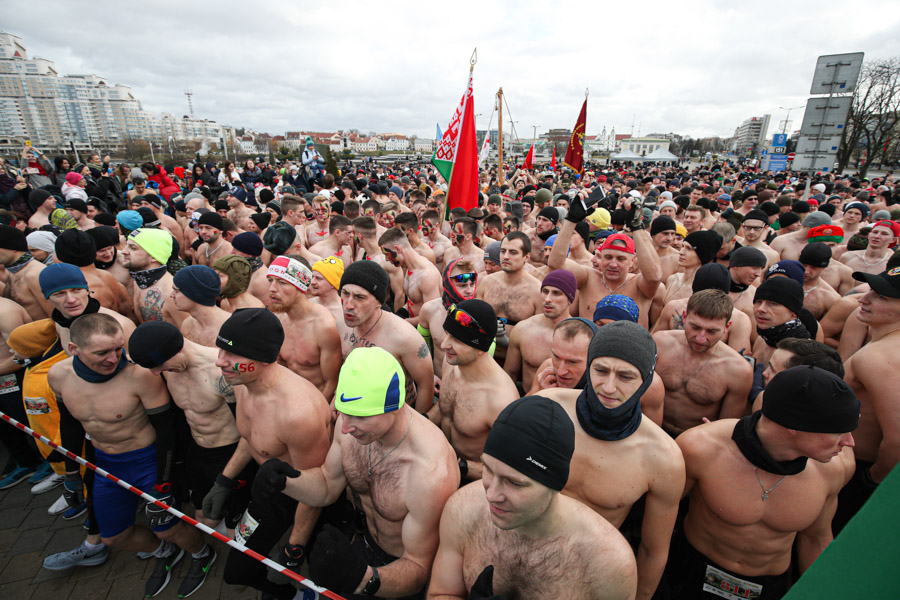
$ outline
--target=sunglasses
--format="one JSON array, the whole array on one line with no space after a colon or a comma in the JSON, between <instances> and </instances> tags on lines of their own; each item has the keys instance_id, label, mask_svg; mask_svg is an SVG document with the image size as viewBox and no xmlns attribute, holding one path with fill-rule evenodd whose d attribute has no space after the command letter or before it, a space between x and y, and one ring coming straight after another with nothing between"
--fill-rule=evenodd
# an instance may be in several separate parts
<instances>
[{"instance_id":1,"label":"sunglasses","mask_svg":"<svg viewBox=\"0 0 900 600\"><path fill-rule=\"evenodd\" d=\"M464 327L476 329L483 334L486 334L486 332L476 319L465 311L456 307L455 303L450 308L448 312L448 316Z\"/></svg>"},{"instance_id":2,"label":"sunglasses","mask_svg":"<svg viewBox=\"0 0 900 600\"><path fill-rule=\"evenodd\" d=\"M451 275L449 278L456 283L460 284L469 283L473 283L477 281L477 273L466 273L462 274L456 275Z\"/></svg>"}]
</instances>

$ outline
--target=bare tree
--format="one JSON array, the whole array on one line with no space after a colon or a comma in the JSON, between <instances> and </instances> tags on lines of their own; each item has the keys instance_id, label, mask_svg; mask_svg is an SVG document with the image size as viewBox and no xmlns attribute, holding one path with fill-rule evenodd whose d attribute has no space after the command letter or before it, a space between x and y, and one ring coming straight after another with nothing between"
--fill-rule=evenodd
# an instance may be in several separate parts
<instances>
[{"instance_id":1,"label":"bare tree","mask_svg":"<svg viewBox=\"0 0 900 600\"><path fill-rule=\"evenodd\" d=\"M859 171L861 176L865 175L871 164L885 161L889 158L888 149L895 145L900 134L898 123L898 111L900 111L900 56L866 63L863 67L851 106L848 122L838 154L838 172L846 168L855 154L861 161Z\"/></svg>"}]
</instances>

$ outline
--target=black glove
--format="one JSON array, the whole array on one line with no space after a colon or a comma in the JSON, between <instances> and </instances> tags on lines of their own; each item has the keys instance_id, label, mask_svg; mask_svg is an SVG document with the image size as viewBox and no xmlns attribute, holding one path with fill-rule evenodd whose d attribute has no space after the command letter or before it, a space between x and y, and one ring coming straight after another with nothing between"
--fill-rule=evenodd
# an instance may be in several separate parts
<instances>
[{"instance_id":1,"label":"black glove","mask_svg":"<svg viewBox=\"0 0 900 600\"><path fill-rule=\"evenodd\" d=\"M163 508L149 501L145 508L145 512L148 518L150 527L157 527L165 525L176 517ZM166 504L168 506L172 506L175 498L171 492L171 484L169 484L165 491L155 489L147 492L159 501Z\"/></svg>"},{"instance_id":2,"label":"black glove","mask_svg":"<svg viewBox=\"0 0 900 600\"><path fill-rule=\"evenodd\" d=\"M584 195L578 194L569 204L569 208L564 220L576 223L583 221L586 217L594 212L593 204L596 200L587 199L582 196Z\"/></svg>"},{"instance_id":3,"label":"black glove","mask_svg":"<svg viewBox=\"0 0 900 600\"><path fill-rule=\"evenodd\" d=\"M352 550L350 540L339 530L331 525L325 525L315 541L309 559L309 569L310 577L317 585L331 589L343 595L352 594L362 581L367 569L367 562L363 557Z\"/></svg>"},{"instance_id":4,"label":"black glove","mask_svg":"<svg viewBox=\"0 0 900 600\"><path fill-rule=\"evenodd\" d=\"M643 213L643 201L636 197L631 197L631 205L626 219L629 229L633 231L642 229L644 228L643 221L644 216Z\"/></svg>"},{"instance_id":5,"label":"black glove","mask_svg":"<svg viewBox=\"0 0 900 600\"><path fill-rule=\"evenodd\" d=\"M506 600L506 596L493 594L493 575L494 569L493 565L488 565L479 575L469 593L468 600Z\"/></svg>"},{"instance_id":6,"label":"black glove","mask_svg":"<svg viewBox=\"0 0 900 600\"><path fill-rule=\"evenodd\" d=\"M220 473L217 477L214 484L202 500L202 509L204 516L209 519L216 520L223 518L224 508L232 490L237 489L243 485L243 482L236 481L229 478Z\"/></svg>"},{"instance_id":7,"label":"black glove","mask_svg":"<svg viewBox=\"0 0 900 600\"><path fill-rule=\"evenodd\" d=\"M254 480L251 492L253 500L260 502L267 502L278 496L285 489L287 477L299 477L300 473L289 464L279 459L272 458L265 462L258 470Z\"/></svg>"},{"instance_id":8,"label":"black glove","mask_svg":"<svg viewBox=\"0 0 900 600\"><path fill-rule=\"evenodd\" d=\"M268 557L298 574L305 558L305 548L301 545L289 543L283 546L273 548ZM294 580L283 574L273 569L267 569L267 577L270 582L280 585L290 585Z\"/></svg>"},{"instance_id":9,"label":"black glove","mask_svg":"<svg viewBox=\"0 0 900 600\"><path fill-rule=\"evenodd\" d=\"M84 494L84 485L80 473L66 473L63 494L65 500L69 507L74 508L79 508L85 503Z\"/></svg>"}]
</instances>

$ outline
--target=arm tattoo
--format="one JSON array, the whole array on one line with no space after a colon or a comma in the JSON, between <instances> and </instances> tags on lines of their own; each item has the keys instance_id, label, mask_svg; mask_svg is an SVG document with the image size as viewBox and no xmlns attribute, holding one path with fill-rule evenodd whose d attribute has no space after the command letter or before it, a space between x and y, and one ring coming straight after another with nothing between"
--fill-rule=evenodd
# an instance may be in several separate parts
<instances>
[{"instance_id":1,"label":"arm tattoo","mask_svg":"<svg viewBox=\"0 0 900 600\"><path fill-rule=\"evenodd\" d=\"M421 359L427 358L430 354L427 343L422 342L424 343L418 348L417 353L417 357Z\"/></svg>"},{"instance_id":2,"label":"arm tattoo","mask_svg":"<svg viewBox=\"0 0 900 600\"><path fill-rule=\"evenodd\" d=\"M224 397L226 403L231 404L235 403L236 400L233 387L224 380L224 376L221 375L216 383L217 392Z\"/></svg>"},{"instance_id":3,"label":"arm tattoo","mask_svg":"<svg viewBox=\"0 0 900 600\"><path fill-rule=\"evenodd\" d=\"M144 322L151 321L164 321L163 312L164 299L159 289L154 288L147 291L144 296L141 308L141 315Z\"/></svg>"}]
</instances>

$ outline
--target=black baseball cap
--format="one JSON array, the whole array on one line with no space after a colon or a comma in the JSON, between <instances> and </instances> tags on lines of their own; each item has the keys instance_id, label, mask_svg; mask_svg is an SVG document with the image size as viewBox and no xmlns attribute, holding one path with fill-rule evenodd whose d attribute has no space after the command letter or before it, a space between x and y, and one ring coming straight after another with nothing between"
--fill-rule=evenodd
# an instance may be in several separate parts
<instances>
[{"instance_id":1,"label":"black baseball cap","mask_svg":"<svg viewBox=\"0 0 900 600\"><path fill-rule=\"evenodd\" d=\"M900 298L900 267L896 267L878 274L874 274L858 271L854 272L852 276L855 280L868 283L875 292L884 296L895 298Z\"/></svg>"}]
</instances>

